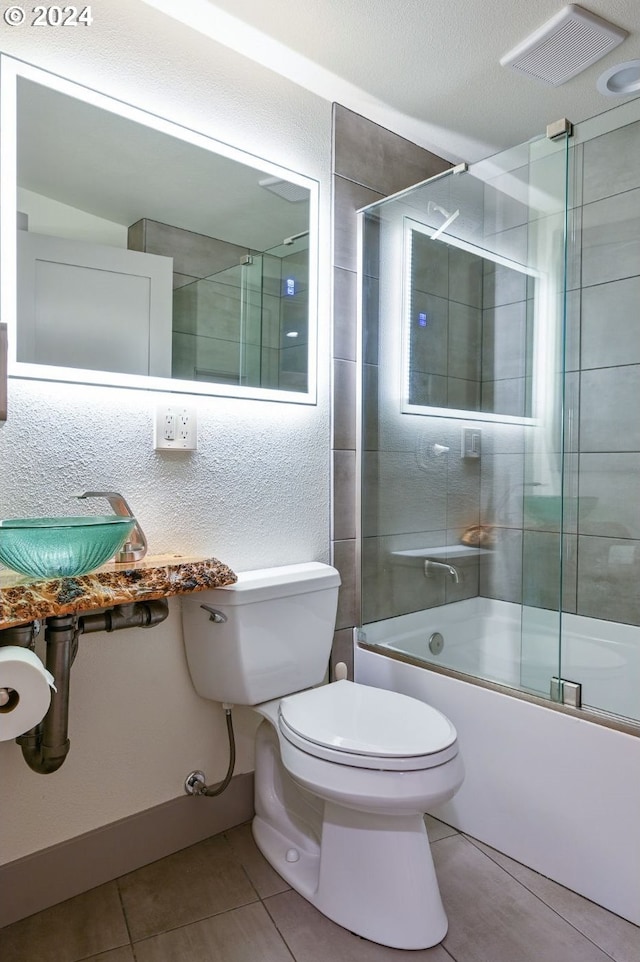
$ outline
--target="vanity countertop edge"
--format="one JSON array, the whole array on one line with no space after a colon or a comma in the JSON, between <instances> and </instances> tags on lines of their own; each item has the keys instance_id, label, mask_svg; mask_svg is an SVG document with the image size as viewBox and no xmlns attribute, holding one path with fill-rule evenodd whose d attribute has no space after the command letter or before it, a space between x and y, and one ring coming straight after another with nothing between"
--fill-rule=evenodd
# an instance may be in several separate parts
<instances>
[{"instance_id":1,"label":"vanity countertop edge","mask_svg":"<svg viewBox=\"0 0 640 962\"><path fill-rule=\"evenodd\" d=\"M206 559L176 555L149 556L139 562L120 564L110 562L93 572L82 576L51 579L38 579L26 578L7 569L0 569L0 629L16 626L38 619L112 607L116 605L155 599L226 586L237 582L237 576L228 566L212 556Z\"/></svg>"}]
</instances>

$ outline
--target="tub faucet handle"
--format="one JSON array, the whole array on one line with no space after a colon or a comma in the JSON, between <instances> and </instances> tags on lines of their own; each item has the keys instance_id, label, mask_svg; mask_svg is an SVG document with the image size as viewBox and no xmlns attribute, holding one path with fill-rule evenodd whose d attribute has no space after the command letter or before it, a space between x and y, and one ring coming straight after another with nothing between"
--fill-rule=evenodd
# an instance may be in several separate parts
<instances>
[{"instance_id":1,"label":"tub faucet handle","mask_svg":"<svg viewBox=\"0 0 640 962\"><path fill-rule=\"evenodd\" d=\"M424 573L425 577L430 578L434 572L443 571L449 575L455 584L459 583L461 579L461 573L454 565L429 559L424 561Z\"/></svg>"},{"instance_id":2,"label":"tub faucet handle","mask_svg":"<svg viewBox=\"0 0 640 962\"><path fill-rule=\"evenodd\" d=\"M114 560L118 563L127 563L140 560L146 555L148 546L146 537L137 519L130 540L126 542L116 555ZM109 491L85 491L84 493L77 495L78 499L97 498L104 498L109 502L115 514L122 517L136 517L125 499L120 493Z\"/></svg>"}]
</instances>

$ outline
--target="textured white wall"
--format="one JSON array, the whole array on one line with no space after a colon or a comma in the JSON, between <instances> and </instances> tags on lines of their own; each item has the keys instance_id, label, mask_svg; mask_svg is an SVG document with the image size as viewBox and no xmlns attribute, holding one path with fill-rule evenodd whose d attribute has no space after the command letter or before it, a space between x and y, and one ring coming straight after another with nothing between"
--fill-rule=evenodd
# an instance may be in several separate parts
<instances>
[{"instance_id":1,"label":"textured white wall","mask_svg":"<svg viewBox=\"0 0 640 962\"><path fill-rule=\"evenodd\" d=\"M116 223L51 199L43 195L19 187L17 205L19 211L26 213L28 217L28 228L30 232L87 241L97 244L105 244L126 249L128 240L128 225Z\"/></svg>"},{"instance_id":2,"label":"textured white wall","mask_svg":"<svg viewBox=\"0 0 640 962\"><path fill-rule=\"evenodd\" d=\"M193 454L153 451L152 430L154 408L169 397L150 392L11 380L9 421L0 430L0 517L80 512L71 497L85 488L119 490L129 499L148 536L151 554L172 551L216 556L237 570L308 560L329 560L329 228L330 104L133 0L98 0L93 6L95 21L91 28L3 28L3 51L162 115L321 181L319 399L316 407L214 398L192 398L199 421L199 450ZM194 695L184 659L178 601L172 601L169 621L150 631L131 630L117 635L96 634L83 639L71 679L70 755L60 772L45 776L30 772L14 742L0 743L0 808L2 812L0 860L9 861L180 795L185 774L200 766L214 782L226 771L227 751L221 708ZM237 709L238 772L251 770L254 718L250 710Z\"/></svg>"}]
</instances>

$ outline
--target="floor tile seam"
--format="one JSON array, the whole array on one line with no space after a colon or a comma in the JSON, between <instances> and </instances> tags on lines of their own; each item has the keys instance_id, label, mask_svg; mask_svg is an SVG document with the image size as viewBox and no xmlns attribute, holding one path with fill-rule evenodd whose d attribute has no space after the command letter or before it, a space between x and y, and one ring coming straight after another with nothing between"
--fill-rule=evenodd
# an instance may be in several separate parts
<instances>
[{"instance_id":1,"label":"floor tile seam","mask_svg":"<svg viewBox=\"0 0 640 962\"><path fill-rule=\"evenodd\" d=\"M259 900L264 904L266 900L282 895L295 890L288 884L286 888L276 892L271 892L268 894L263 895L259 895Z\"/></svg>"},{"instance_id":2,"label":"floor tile seam","mask_svg":"<svg viewBox=\"0 0 640 962\"><path fill-rule=\"evenodd\" d=\"M276 920L270 911L268 906L265 903L265 908L276 930L284 942L293 959L297 962L297 958L288 943L286 937L279 927ZM439 946L453 962L462 962L453 955L451 951L447 950L443 944L439 942ZM267 900L272 899L286 893L278 893L267 897ZM364 941L371 941L362 936L358 936L354 933L349 933ZM371 942L372 945L380 945L380 943ZM292 888L287 891L295 891ZM348 932L350 930L344 929ZM344 926L339 927L344 928Z\"/></svg>"},{"instance_id":3,"label":"floor tile seam","mask_svg":"<svg viewBox=\"0 0 640 962\"><path fill-rule=\"evenodd\" d=\"M235 826L235 828L222 833L229 844L233 854L233 858L244 874L252 891L255 893L257 901L263 902L263 897L259 891L241 857L234 849L233 844L228 836L230 832L241 826ZM252 821L251 821L241 824L245 825L247 824L251 825Z\"/></svg>"},{"instance_id":4,"label":"floor tile seam","mask_svg":"<svg viewBox=\"0 0 640 962\"><path fill-rule=\"evenodd\" d=\"M430 845L436 843L434 842L440 841L446 838L452 838L450 837L460 836L462 833L455 829L451 828L451 832L446 834L440 835L438 838L434 839L429 838Z\"/></svg>"},{"instance_id":5,"label":"floor tile seam","mask_svg":"<svg viewBox=\"0 0 640 962\"><path fill-rule=\"evenodd\" d=\"M238 858L238 863L251 889L254 893L256 897L254 901L262 902L262 897L255 884L254 884L248 871L242 862Z\"/></svg>"},{"instance_id":6,"label":"floor tile seam","mask_svg":"<svg viewBox=\"0 0 640 962\"><path fill-rule=\"evenodd\" d=\"M99 950L98 952L92 952L91 954L80 957L75 957L72 959L66 960L66 962L89 962L99 956L127 947L132 948L131 943L123 943L123 944Z\"/></svg>"},{"instance_id":7,"label":"floor tile seam","mask_svg":"<svg viewBox=\"0 0 640 962\"><path fill-rule=\"evenodd\" d=\"M260 904L261 900L258 896L250 900L228 908L181 923L151 934L137 938L131 935L131 946L135 948L135 945L150 939L167 934L210 919L215 918L246 907L250 905ZM86 960L78 960L78 962L86 962Z\"/></svg>"},{"instance_id":8,"label":"floor tile seam","mask_svg":"<svg viewBox=\"0 0 640 962\"><path fill-rule=\"evenodd\" d=\"M133 940L128 918L120 885L120 878L115 879L116 888L121 909L129 941L129 945L133 946Z\"/></svg>"},{"instance_id":9,"label":"floor tile seam","mask_svg":"<svg viewBox=\"0 0 640 962\"><path fill-rule=\"evenodd\" d=\"M128 947L133 950L133 944L130 942L119 945L109 947L111 948L102 949L97 952L93 952L89 955L71 960L71 962L90 962L97 957L116 951L122 948ZM135 959L135 952L133 952L134 956Z\"/></svg>"},{"instance_id":10,"label":"floor tile seam","mask_svg":"<svg viewBox=\"0 0 640 962\"><path fill-rule=\"evenodd\" d=\"M509 877L528 892L542 904L586 940L613 962L620 962L614 957L607 950L579 928L576 924L566 917L543 898L531 889L526 883L519 879L498 862L480 848L471 837L464 835L462 836L471 843L478 852L486 857ZM573 892L573 890L567 888L567 891ZM579 892L574 894L579 896Z\"/></svg>"},{"instance_id":11,"label":"floor tile seam","mask_svg":"<svg viewBox=\"0 0 640 962\"><path fill-rule=\"evenodd\" d=\"M453 954L451 950L450 950L445 946L444 941L439 944L439 947L455 962L464 962L464 960L459 960L458 957ZM446 934L445 937L446 939Z\"/></svg>"},{"instance_id":12,"label":"floor tile seam","mask_svg":"<svg viewBox=\"0 0 640 962\"><path fill-rule=\"evenodd\" d=\"M128 924L122 901L120 890L116 879L116 888L124 923L126 928L128 941L100 949L97 953L93 951L88 955L73 958L68 962L85 962L94 958L98 955L114 951L121 948L127 947L132 947L131 935ZM71 899L67 899L66 901L71 901ZM72 897L77 899L78 896ZM3 931L1 928L0 933ZM8 928L9 926L4 927Z\"/></svg>"},{"instance_id":13,"label":"floor tile seam","mask_svg":"<svg viewBox=\"0 0 640 962\"><path fill-rule=\"evenodd\" d=\"M276 920L270 911L266 902L271 899L275 898L286 893L278 893L267 897L263 900L261 902L268 916L270 921L283 943L293 962L297 962L297 959L283 932L281 930ZM291 888L287 891L293 891Z\"/></svg>"}]
</instances>

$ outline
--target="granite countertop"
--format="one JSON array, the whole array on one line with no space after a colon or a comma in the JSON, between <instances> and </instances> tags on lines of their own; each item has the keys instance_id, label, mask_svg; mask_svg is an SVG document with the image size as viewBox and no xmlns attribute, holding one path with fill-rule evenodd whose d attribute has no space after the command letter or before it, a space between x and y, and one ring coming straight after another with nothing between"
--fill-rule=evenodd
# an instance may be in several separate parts
<instances>
[{"instance_id":1,"label":"granite countertop","mask_svg":"<svg viewBox=\"0 0 640 962\"><path fill-rule=\"evenodd\" d=\"M215 558L202 559L177 555L148 556L140 562L121 564L111 562L86 575L45 580L31 579L0 567L0 629L51 616L90 611L138 601L155 599L233 584L238 580L233 571Z\"/></svg>"}]
</instances>

